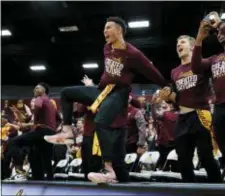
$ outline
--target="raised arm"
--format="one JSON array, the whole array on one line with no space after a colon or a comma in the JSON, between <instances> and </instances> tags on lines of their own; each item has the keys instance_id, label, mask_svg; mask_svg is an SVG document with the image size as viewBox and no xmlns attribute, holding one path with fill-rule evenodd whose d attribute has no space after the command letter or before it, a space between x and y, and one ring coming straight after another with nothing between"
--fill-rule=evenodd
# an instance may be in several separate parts
<instances>
[{"instance_id":1,"label":"raised arm","mask_svg":"<svg viewBox=\"0 0 225 196\"><path fill-rule=\"evenodd\" d=\"M197 74L203 74L210 69L211 65L211 58L202 59L202 42L208 35L210 28L211 28L208 22L202 21L200 25L194 48L192 58L192 71Z\"/></svg>"},{"instance_id":2,"label":"raised arm","mask_svg":"<svg viewBox=\"0 0 225 196\"><path fill-rule=\"evenodd\" d=\"M194 52L192 58L192 69L194 73L199 73L203 74L206 71L211 67L211 57L207 59L202 59L201 54L202 41L208 36L209 32L210 29L213 28L218 30L218 35L225 35L225 23L223 22L222 21L218 13L216 12L210 12L208 15L209 20L203 20L201 23L196 40L196 42ZM214 16L212 17L210 19L210 16Z\"/></svg>"}]
</instances>

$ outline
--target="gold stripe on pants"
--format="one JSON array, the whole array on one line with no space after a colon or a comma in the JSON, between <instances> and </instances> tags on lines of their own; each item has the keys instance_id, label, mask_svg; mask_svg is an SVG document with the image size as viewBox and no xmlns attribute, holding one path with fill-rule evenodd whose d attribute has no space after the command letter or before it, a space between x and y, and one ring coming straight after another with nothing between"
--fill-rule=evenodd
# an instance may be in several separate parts
<instances>
[{"instance_id":1,"label":"gold stripe on pants","mask_svg":"<svg viewBox=\"0 0 225 196\"><path fill-rule=\"evenodd\" d=\"M211 111L205 110L196 110L197 113L200 121L203 126L210 131L210 134L212 139L213 151L215 157L219 152L219 149L217 143L215 139L214 132L212 126L212 116L210 112Z\"/></svg>"},{"instance_id":2,"label":"gold stripe on pants","mask_svg":"<svg viewBox=\"0 0 225 196\"><path fill-rule=\"evenodd\" d=\"M95 131L93 140L92 155L102 156L101 155L101 151L98 138L96 133Z\"/></svg>"},{"instance_id":3,"label":"gold stripe on pants","mask_svg":"<svg viewBox=\"0 0 225 196\"><path fill-rule=\"evenodd\" d=\"M88 107L88 110L92 111L93 115L94 114L96 113L98 108L102 102L113 89L115 86L115 84L110 84L105 87L105 88L99 95L92 105Z\"/></svg>"}]
</instances>

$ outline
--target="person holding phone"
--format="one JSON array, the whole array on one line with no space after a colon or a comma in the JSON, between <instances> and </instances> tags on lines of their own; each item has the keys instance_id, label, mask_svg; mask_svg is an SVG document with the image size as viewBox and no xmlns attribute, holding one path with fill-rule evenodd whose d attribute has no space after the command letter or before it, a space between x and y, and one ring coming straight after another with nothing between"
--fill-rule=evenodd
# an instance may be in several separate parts
<instances>
[{"instance_id":1,"label":"person holding phone","mask_svg":"<svg viewBox=\"0 0 225 196\"><path fill-rule=\"evenodd\" d=\"M197 147L199 157L201 164L205 169L207 173L208 181L212 183L218 183L222 182L222 179L219 167L217 164L213 154L212 138L210 133L211 129L211 123L212 119L209 109L208 99L213 95L209 86L209 79L200 74L193 73L191 61L196 40L188 35L180 35L177 40L177 53L182 63L171 71L171 77L172 83L171 87L165 87L158 92L153 98L153 104L161 101L172 102L179 106L179 113L174 132L176 146L176 150L178 157L178 161L183 182L194 182L196 181L193 169L193 157L195 148Z\"/></svg>"},{"instance_id":2,"label":"person holding phone","mask_svg":"<svg viewBox=\"0 0 225 196\"><path fill-rule=\"evenodd\" d=\"M209 77L209 72L212 77L212 82L216 97L215 106L213 114L213 125L217 141L221 152L223 156L222 161L224 168L225 164L225 89L224 85L225 81L225 24L220 18L217 12L210 12L203 20L200 25L195 43L195 47L193 51L192 62L192 71L197 74L201 74L205 76L205 77ZM208 37L210 29L215 29L218 31L217 38L221 45L223 46L224 50L223 52L217 55L214 55L208 58L202 58L202 43L204 39Z\"/></svg>"}]
</instances>

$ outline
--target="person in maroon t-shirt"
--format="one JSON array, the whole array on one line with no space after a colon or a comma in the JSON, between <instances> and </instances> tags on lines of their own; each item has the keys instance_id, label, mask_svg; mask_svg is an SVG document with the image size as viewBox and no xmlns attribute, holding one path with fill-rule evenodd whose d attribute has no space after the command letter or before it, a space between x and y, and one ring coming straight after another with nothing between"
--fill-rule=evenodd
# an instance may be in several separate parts
<instances>
[{"instance_id":1,"label":"person in maroon t-shirt","mask_svg":"<svg viewBox=\"0 0 225 196\"><path fill-rule=\"evenodd\" d=\"M175 130L176 145L176 149L178 156L178 160L183 181L186 182L194 182L195 178L192 160L195 147L197 147L202 165L207 170L208 180L211 182L222 182L221 173L213 154L212 140L209 128L202 124L201 115L198 113L210 113L202 110L209 110L208 98L211 96L211 90L209 84L209 79L200 74L194 74L192 71L192 67L191 60L194 47L195 39L184 34L177 39L177 52L182 64L173 69L171 73L171 78L173 82L173 89L169 87L166 87L160 91L158 95L161 100L176 102L179 106L180 112Z\"/></svg>"},{"instance_id":2,"label":"person in maroon t-shirt","mask_svg":"<svg viewBox=\"0 0 225 196\"><path fill-rule=\"evenodd\" d=\"M56 130L57 112L50 100L48 96L49 88L47 84L43 83L39 83L34 90L35 101L34 116L34 122L29 124L25 123L18 124L22 128L26 126L30 128L31 130L11 140L8 145L8 148L15 150L24 146L28 146L32 149L35 149L35 153L30 156L31 160L32 178L35 180L44 180L44 176L45 170L47 173L47 180L53 180L53 174L51 161L53 148L53 144L47 143L44 139L44 135L53 135ZM15 165L22 165L23 160L18 156L14 152L14 159Z\"/></svg>"},{"instance_id":3,"label":"person in maroon t-shirt","mask_svg":"<svg viewBox=\"0 0 225 196\"><path fill-rule=\"evenodd\" d=\"M210 72L212 76L212 85L216 96L215 105L213 116L213 125L218 145L223 156L223 167L225 167L225 86L224 88L225 80L225 24L220 18L217 12L210 12L207 16L201 23L196 40L195 47L193 52L192 61L192 71L197 74L203 74L206 78L210 77L206 73ZM212 57L202 59L202 42L209 34L209 30L213 28L218 30L217 38L221 45L223 46L224 50L223 52L217 55L211 56ZM212 17L211 21L209 17Z\"/></svg>"},{"instance_id":4,"label":"person in maroon t-shirt","mask_svg":"<svg viewBox=\"0 0 225 196\"><path fill-rule=\"evenodd\" d=\"M99 110L95 117L94 121L96 125L96 130L101 148L103 161L110 164L111 162L116 174L117 180L121 182L128 181L128 173L126 169L124 161L125 153L125 139L126 133L125 129L127 122L127 115L128 99L131 88L131 84L135 75L135 71L139 72L149 79L161 86L167 83L161 74L142 52L132 45L124 40L124 36L126 32L126 26L124 21L117 17L111 17L107 19L104 30L104 34L106 41L104 48L105 66L98 88L94 87L86 87L82 86L68 87L64 88L61 92L61 99L64 125L63 130L68 133L55 136L56 137L47 137L46 140L52 143L56 143L59 138L66 143L66 139L72 137L71 131L72 103L77 102L87 105L91 105L96 99L105 87L110 84L115 84L115 86L100 105ZM105 176L108 181L115 180L113 172L105 174Z\"/></svg>"}]
</instances>

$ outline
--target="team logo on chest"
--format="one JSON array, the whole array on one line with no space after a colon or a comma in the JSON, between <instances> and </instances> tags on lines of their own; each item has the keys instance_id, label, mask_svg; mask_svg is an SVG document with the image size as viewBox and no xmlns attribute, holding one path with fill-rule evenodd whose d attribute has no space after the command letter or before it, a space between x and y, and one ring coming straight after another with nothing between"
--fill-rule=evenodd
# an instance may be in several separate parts
<instances>
[{"instance_id":1,"label":"team logo on chest","mask_svg":"<svg viewBox=\"0 0 225 196\"><path fill-rule=\"evenodd\" d=\"M124 67L124 66L121 62L121 58L115 58L109 59L111 58L106 58L105 61L105 68L106 72L112 76L116 76L120 77L121 75L122 70Z\"/></svg>"},{"instance_id":2,"label":"team logo on chest","mask_svg":"<svg viewBox=\"0 0 225 196\"><path fill-rule=\"evenodd\" d=\"M225 60L221 61L220 61L212 65L211 71L212 69L212 74L213 78L219 78L225 76Z\"/></svg>"},{"instance_id":3,"label":"team logo on chest","mask_svg":"<svg viewBox=\"0 0 225 196\"><path fill-rule=\"evenodd\" d=\"M176 83L177 90L180 91L186 90L192 88L196 86L198 80L198 76L193 74L192 71L188 71L190 72L184 72L180 74L178 78L181 78L177 80Z\"/></svg>"}]
</instances>

